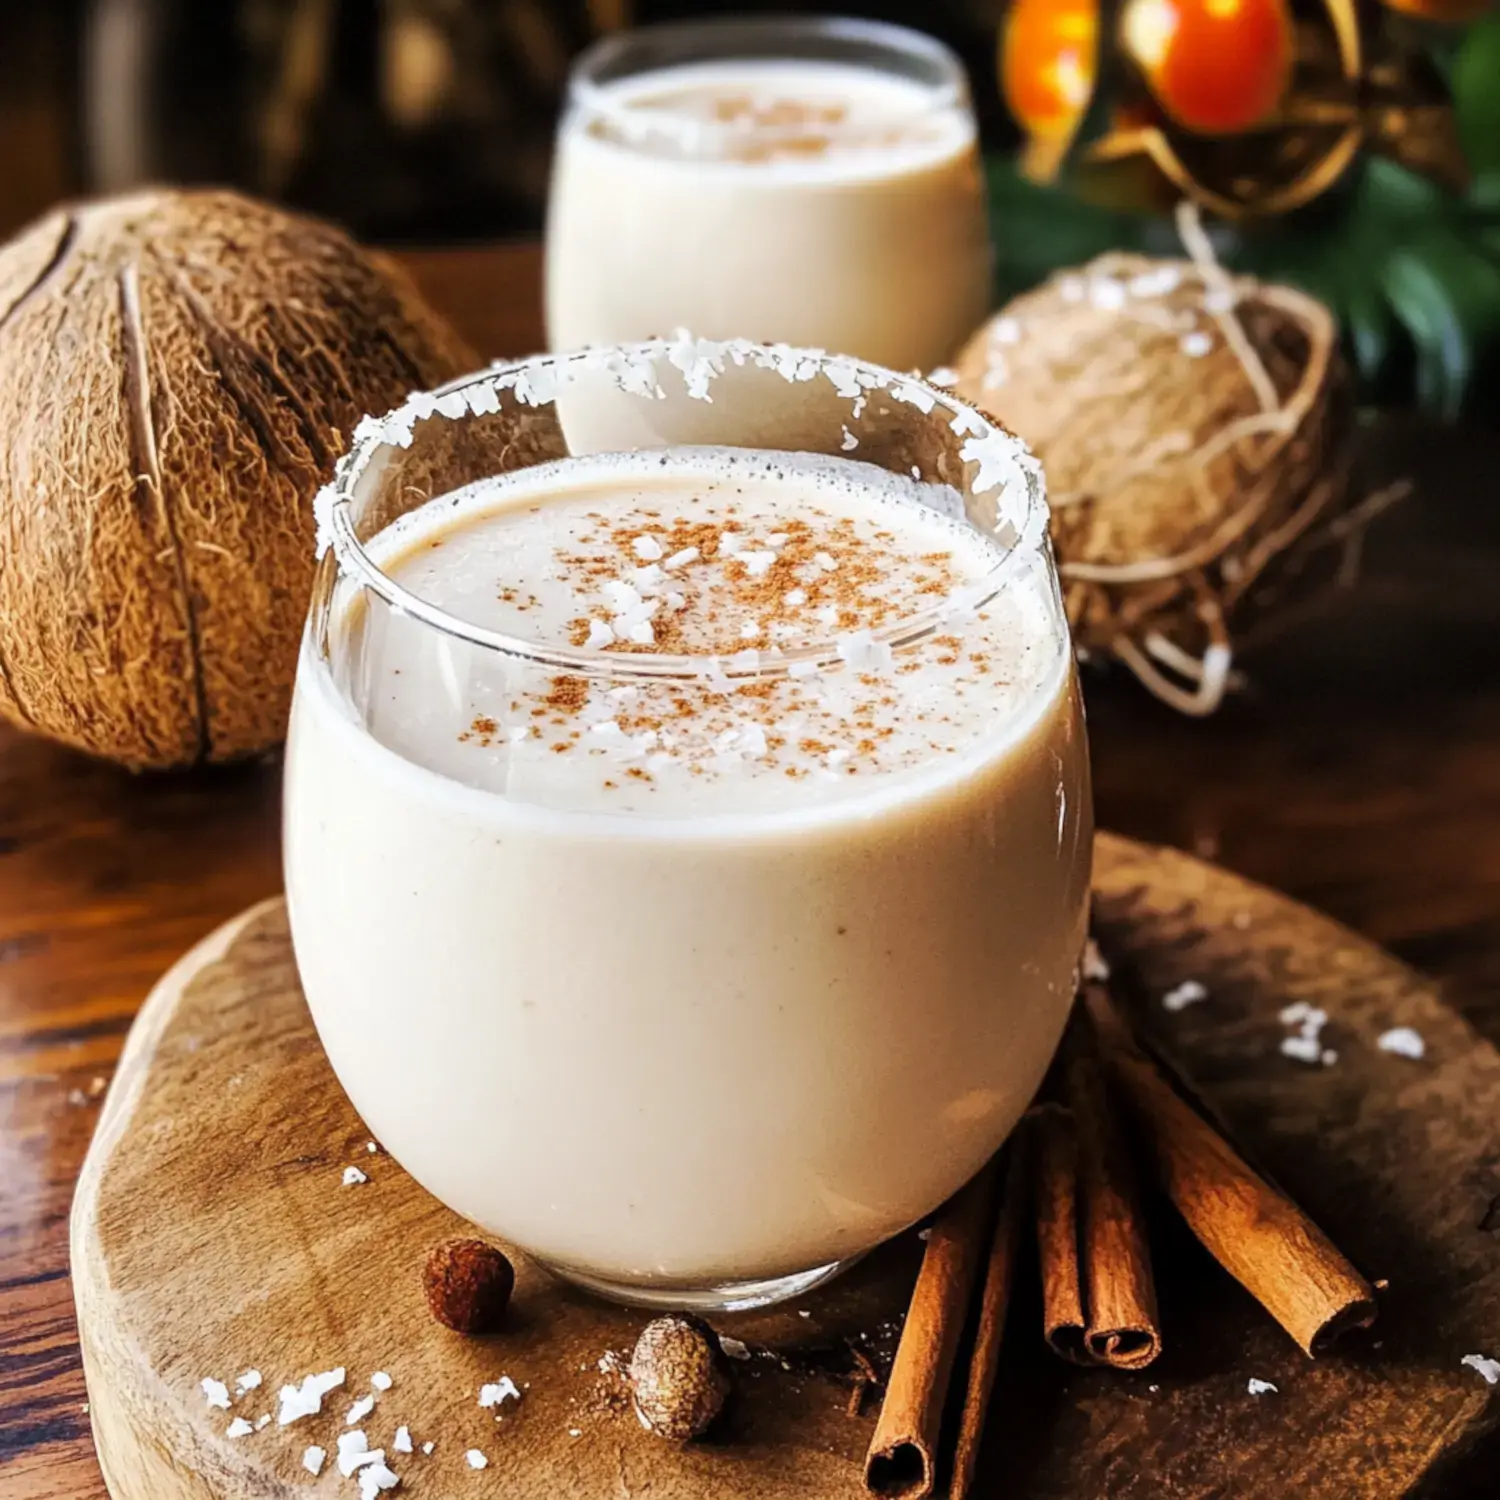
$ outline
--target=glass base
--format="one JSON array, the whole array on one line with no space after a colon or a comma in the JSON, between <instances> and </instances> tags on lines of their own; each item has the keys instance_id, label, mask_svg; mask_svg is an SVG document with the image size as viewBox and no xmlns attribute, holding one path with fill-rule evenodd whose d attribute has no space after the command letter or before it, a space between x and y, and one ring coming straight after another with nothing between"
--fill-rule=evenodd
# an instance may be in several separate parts
<instances>
[{"instance_id":1,"label":"glass base","mask_svg":"<svg viewBox=\"0 0 1500 1500\"><path fill-rule=\"evenodd\" d=\"M728 1282L703 1287L675 1288L616 1282L564 1267L546 1265L546 1269L560 1279L613 1302L654 1310L705 1313L746 1311L769 1307L803 1294L830 1281L854 1263L856 1257L779 1278Z\"/></svg>"}]
</instances>

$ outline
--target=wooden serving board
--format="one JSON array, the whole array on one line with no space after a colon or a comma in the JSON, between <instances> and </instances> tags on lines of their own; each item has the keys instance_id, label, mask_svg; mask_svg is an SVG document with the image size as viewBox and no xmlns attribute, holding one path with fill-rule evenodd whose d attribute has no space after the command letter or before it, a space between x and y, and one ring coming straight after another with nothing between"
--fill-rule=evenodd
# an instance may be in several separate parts
<instances>
[{"instance_id":1,"label":"wooden serving board","mask_svg":"<svg viewBox=\"0 0 1500 1500\"><path fill-rule=\"evenodd\" d=\"M163 979L141 1012L110 1092L73 1206L73 1272L96 1446L114 1500L266 1500L298 1494L357 1494L331 1460L348 1409L381 1370L394 1379L362 1426L414 1496L578 1500L828 1500L856 1496L872 1415L853 1416L827 1352L900 1316L919 1247L910 1235L793 1310L721 1320L721 1329L772 1351L739 1366L737 1401L722 1437L681 1451L659 1442L605 1400L599 1357L630 1346L646 1315L597 1303L522 1264L509 1329L487 1340L460 1339L429 1320L417 1280L428 1247L464 1227L368 1141L320 1051L298 987L281 902L256 907L200 945ZM1304 1203L1371 1277L1388 1278L1381 1320L1368 1339L1312 1364L1161 1214L1155 1246L1167 1352L1154 1368L1135 1376L1066 1368L1041 1351L1035 1289L1020 1285L987 1444L988 1494L1018 1497L1291 1497L1325 1500L1454 1493L1446 1479L1493 1426L1500 1402L1461 1356L1500 1351L1500 1057L1446 1008L1429 983L1356 936L1291 901L1185 856L1101 836L1095 872L1100 914L1156 996L1187 977L1206 983L1211 998L1176 1014L1151 1003L1147 1019L1269 1170ZM278 1387L341 1364L349 1374L319 1415L231 1440L227 1425L275 1411ZM1312 1068L1279 1055L1280 1008L1299 999L1326 1009L1336 1064ZM226 1411L207 1406L200 1380L233 1381L250 1367L265 1381ZM1376 1036L1393 1025L1414 1026L1428 1046L1420 1063L1378 1051ZM525 1389L499 1420L477 1406L478 1386L508 1374ZM301 1468L308 1444L331 1453L320 1479ZM391 1453L396 1425L409 1425L417 1453ZM1275 1394L1249 1396L1249 1377L1273 1382ZM369 1174L365 1185L341 1185L349 1164ZM488 1456L482 1472L465 1463L469 1447Z\"/></svg>"}]
</instances>

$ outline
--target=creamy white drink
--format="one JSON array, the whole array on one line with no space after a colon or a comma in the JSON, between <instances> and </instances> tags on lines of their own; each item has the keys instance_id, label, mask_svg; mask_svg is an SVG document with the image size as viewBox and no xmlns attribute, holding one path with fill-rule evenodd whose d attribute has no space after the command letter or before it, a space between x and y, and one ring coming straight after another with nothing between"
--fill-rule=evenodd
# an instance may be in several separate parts
<instances>
[{"instance_id":1,"label":"creamy white drink","mask_svg":"<svg viewBox=\"0 0 1500 1500\"><path fill-rule=\"evenodd\" d=\"M917 37L949 66L940 83L891 71L872 47L868 62L765 56L720 58L647 69L578 89L560 130L547 229L546 313L553 349L667 335L680 326L715 339L736 336L822 347L903 369L932 367L950 356L981 320L989 304L991 265L975 124L956 64L934 44Z\"/></svg>"},{"instance_id":2,"label":"creamy white drink","mask_svg":"<svg viewBox=\"0 0 1500 1500\"><path fill-rule=\"evenodd\" d=\"M287 758L286 862L297 958L318 1029L340 1079L371 1129L415 1177L454 1209L566 1272L624 1291L705 1288L803 1273L864 1251L934 1208L993 1153L1030 1099L1062 1030L1085 921L1091 823L1086 753L1070 656L1044 567L1020 567L977 609L958 605L916 641L893 646L882 635L986 579L1004 554L975 528L923 503L934 489L852 458L715 448L682 448L545 463L431 499L365 543L376 564L408 591L466 622L548 648L591 648L587 672L484 650L358 593L333 620L342 682L308 643L300 671ZM639 670L667 657L693 659L697 675L652 678Z\"/></svg>"}]
</instances>

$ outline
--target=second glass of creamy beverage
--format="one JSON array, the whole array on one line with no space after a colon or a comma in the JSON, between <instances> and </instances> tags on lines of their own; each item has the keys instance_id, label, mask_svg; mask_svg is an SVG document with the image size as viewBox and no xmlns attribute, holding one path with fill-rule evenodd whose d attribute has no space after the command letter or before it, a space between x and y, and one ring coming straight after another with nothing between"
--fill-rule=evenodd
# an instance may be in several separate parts
<instances>
[{"instance_id":1,"label":"second glass of creamy beverage","mask_svg":"<svg viewBox=\"0 0 1500 1500\"><path fill-rule=\"evenodd\" d=\"M365 424L318 507L323 556L298 677L286 768L286 878L297 961L318 1032L339 1079L372 1131L414 1177L449 1206L571 1280L626 1302L703 1308L760 1306L803 1291L937 1207L996 1151L1038 1087L1069 1010L1086 919L1091 823L1086 744L1038 466L1018 441L942 390L873 366L789 348L683 340L538 359L471 378Z\"/></svg>"},{"instance_id":2,"label":"second glass of creamy beverage","mask_svg":"<svg viewBox=\"0 0 1500 1500\"><path fill-rule=\"evenodd\" d=\"M650 27L609 37L586 53L575 70L557 144L546 244L546 316L553 350L668 335L679 328L715 338L737 336L821 347L903 369L930 369L952 355L988 311L992 265L975 123L961 64L941 43L902 28L840 18L779 18Z\"/></svg>"}]
</instances>

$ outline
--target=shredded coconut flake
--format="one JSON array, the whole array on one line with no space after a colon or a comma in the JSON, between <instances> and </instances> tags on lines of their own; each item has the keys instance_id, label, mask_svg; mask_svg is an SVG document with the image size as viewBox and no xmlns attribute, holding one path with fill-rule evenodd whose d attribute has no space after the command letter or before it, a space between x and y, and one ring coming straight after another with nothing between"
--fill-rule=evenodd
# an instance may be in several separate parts
<instances>
[{"instance_id":1,"label":"shredded coconut flake","mask_svg":"<svg viewBox=\"0 0 1500 1500\"><path fill-rule=\"evenodd\" d=\"M663 549L659 541L653 536L649 534L641 534L632 540L632 549L635 555L644 562L650 563L659 561L663 556Z\"/></svg>"},{"instance_id":2,"label":"shredded coconut flake","mask_svg":"<svg viewBox=\"0 0 1500 1500\"><path fill-rule=\"evenodd\" d=\"M366 1434L361 1430L341 1434L337 1439L337 1466L344 1477L350 1477L358 1468L383 1456L381 1450L369 1450Z\"/></svg>"},{"instance_id":3,"label":"shredded coconut flake","mask_svg":"<svg viewBox=\"0 0 1500 1500\"><path fill-rule=\"evenodd\" d=\"M210 1378L205 1378L200 1383L200 1388L203 1392L209 1407L226 1410L230 1408L231 1402L227 1386L224 1382Z\"/></svg>"},{"instance_id":4,"label":"shredded coconut flake","mask_svg":"<svg viewBox=\"0 0 1500 1500\"><path fill-rule=\"evenodd\" d=\"M266 1413L257 1418L255 1425L255 1430L260 1431L270 1424L272 1417L270 1413Z\"/></svg>"},{"instance_id":5,"label":"shredded coconut flake","mask_svg":"<svg viewBox=\"0 0 1500 1500\"><path fill-rule=\"evenodd\" d=\"M1269 1394L1278 1393L1278 1388L1274 1383L1256 1378L1250 1378L1247 1385L1248 1393L1252 1396L1258 1396Z\"/></svg>"},{"instance_id":6,"label":"shredded coconut flake","mask_svg":"<svg viewBox=\"0 0 1500 1500\"><path fill-rule=\"evenodd\" d=\"M346 1415L345 1422L346 1427L353 1427L371 1413L374 1409L376 1402L374 1395L370 1395L361 1398L354 1402Z\"/></svg>"},{"instance_id":7,"label":"shredded coconut flake","mask_svg":"<svg viewBox=\"0 0 1500 1500\"><path fill-rule=\"evenodd\" d=\"M1213 340L1209 334L1201 330L1195 330L1184 335L1180 341L1181 352L1191 358L1200 358L1206 356L1213 348Z\"/></svg>"},{"instance_id":8,"label":"shredded coconut flake","mask_svg":"<svg viewBox=\"0 0 1500 1500\"><path fill-rule=\"evenodd\" d=\"M1478 1354L1472 1354L1462 1357L1460 1364L1472 1369L1482 1377L1488 1385L1495 1386L1500 1380L1500 1361Z\"/></svg>"},{"instance_id":9,"label":"shredded coconut flake","mask_svg":"<svg viewBox=\"0 0 1500 1500\"><path fill-rule=\"evenodd\" d=\"M311 1445L306 1448L302 1456L302 1467L316 1477L321 1473L326 1457L326 1452L321 1446Z\"/></svg>"},{"instance_id":10,"label":"shredded coconut flake","mask_svg":"<svg viewBox=\"0 0 1500 1500\"><path fill-rule=\"evenodd\" d=\"M360 1185L368 1182L368 1176L360 1168L351 1165L345 1168L342 1177L342 1186Z\"/></svg>"},{"instance_id":11,"label":"shredded coconut flake","mask_svg":"<svg viewBox=\"0 0 1500 1500\"><path fill-rule=\"evenodd\" d=\"M599 649L613 644L616 639L615 630L606 622L591 618L585 645L591 649ZM523 725L523 739L527 731Z\"/></svg>"},{"instance_id":12,"label":"shredded coconut flake","mask_svg":"<svg viewBox=\"0 0 1500 1500\"><path fill-rule=\"evenodd\" d=\"M243 1417L236 1417L229 1425L225 1434L227 1438L235 1439L249 1435L254 1431L252 1424Z\"/></svg>"},{"instance_id":13,"label":"shredded coconut flake","mask_svg":"<svg viewBox=\"0 0 1500 1500\"><path fill-rule=\"evenodd\" d=\"M413 1447L408 1426L403 1424L397 1428L392 1443L392 1450L401 1453L412 1453Z\"/></svg>"},{"instance_id":14,"label":"shredded coconut flake","mask_svg":"<svg viewBox=\"0 0 1500 1500\"><path fill-rule=\"evenodd\" d=\"M399 1477L382 1461L378 1461L360 1471L358 1482L361 1500L373 1500L378 1493L395 1488L400 1482Z\"/></svg>"},{"instance_id":15,"label":"shredded coconut flake","mask_svg":"<svg viewBox=\"0 0 1500 1500\"><path fill-rule=\"evenodd\" d=\"M668 557L661 565L665 571L676 571L699 560L701 556L700 548L694 545L682 549Z\"/></svg>"},{"instance_id":16,"label":"shredded coconut flake","mask_svg":"<svg viewBox=\"0 0 1500 1500\"><path fill-rule=\"evenodd\" d=\"M742 1341L729 1336L721 1335L719 1339L720 1348L727 1357L739 1361L748 1361L751 1357L751 1352L748 1346Z\"/></svg>"},{"instance_id":17,"label":"shredded coconut flake","mask_svg":"<svg viewBox=\"0 0 1500 1500\"><path fill-rule=\"evenodd\" d=\"M1395 1027L1381 1034L1377 1041L1378 1048L1385 1052L1413 1060L1421 1060L1425 1054L1425 1042L1422 1036L1411 1027Z\"/></svg>"},{"instance_id":18,"label":"shredded coconut flake","mask_svg":"<svg viewBox=\"0 0 1500 1500\"><path fill-rule=\"evenodd\" d=\"M1280 1043L1280 1050L1283 1055L1308 1064L1320 1064L1323 1060L1323 1051L1316 1037L1294 1035L1283 1038Z\"/></svg>"},{"instance_id":19,"label":"shredded coconut flake","mask_svg":"<svg viewBox=\"0 0 1500 1500\"><path fill-rule=\"evenodd\" d=\"M430 1456L434 1450L436 1444L432 1441L427 1441L422 1444L422 1451L424 1455Z\"/></svg>"},{"instance_id":20,"label":"shredded coconut flake","mask_svg":"<svg viewBox=\"0 0 1500 1500\"><path fill-rule=\"evenodd\" d=\"M957 370L946 366L940 366L929 373L927 377L929 383L942 388L950 388L957 385L961 377Z\"/></svg>"},{"instance_id":21,"label":"shredded coconut flake","mask_svg":"<svg viewBox=\"0 0 1500 1500\"><path fill-rule=\"evenodd\" d=\"M237 1377L235 1384L236 1395L242 1395L261 1386L262 1382L262 1376L260 1370L251 1368L247 1370Z\"/></svg>"},{"instance_id":22,"label":"shredded coconut flake","mask_svg":"<svg viewBox=\"0 0 1500 1500\"><path fill-rule=\"evenodd\" d=\"M488 1459L479 1449L470 1449L465 1451L465 1459L470 1469L481 1470L488 1466Z\"/></svg>"},{"instance_id":23,"label":"shredded coconut flake","mask_svg":"<svg viewBox=\"0 0 1500 1500\"><path fill-rule=\"evenodd\" d=\"M1199 981L1190 979L1183 982L1167 992L1162 998L1162 1006L1170 1012L1178 1012L1193 1004L1206 1000L1208 996L1207 988Z\"/></svg>"},{"instance_id":24,"label":"shredded coconut flake","mask_svg":"<svg viewBox=\"0 0 1500 1500\"><path fill-rule=\"evenodd\" d=\"M343 1366L331 1371L308 1375L299 1386L284 1385L279 1393L278 1425L286 1425L303 1417L320 1413L323 1396L344 1383L346 1373Z\"/></svg>"},{"instance_id":25,"label":"shredded coconut flake","mask_svg":"<svg viewBox=\"0 0 1500 1500\"><path fill-rule=\"evenodd\" d=\"M520 1402L521 1392L511 1377L504 1375L497 1382L485 1384L480 1389L478 1403L481 1408L492 1408L500 1406L507 1398Z\"/></svg>"},{"instance_id":26,"label":"shredded coconut flake","mask_svg":"<svg viewBox=\"0 0 1500 1500\"><path fill-rule=\"evenodd\" d=\"M388 1391L393 1385L392 1377L386 1371L377 1371L372 1374L370 1382L372 1387L378 1391Z\"/></svg>"}]
</instances>

